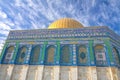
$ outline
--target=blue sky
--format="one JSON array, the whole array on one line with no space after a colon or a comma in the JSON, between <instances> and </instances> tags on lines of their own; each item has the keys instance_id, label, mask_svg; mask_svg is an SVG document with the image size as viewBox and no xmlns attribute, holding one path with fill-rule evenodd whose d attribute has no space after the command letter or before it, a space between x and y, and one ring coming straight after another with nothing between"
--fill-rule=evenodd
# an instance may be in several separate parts
<instances>
[{"instance_id":1,"label":"blue sky","mask_svg":"<svg viewBox=\"0 0 120 80\"><path fill-rule=\"evenodd\" d=\"M19 29L19 30L26 29L34 29L47 28L50 23L58 19L66 17L72 18L79 21L80 22L85 26L107 26L111 29L115 31L119 36L120 34L120 0L0 0L0 46L6 38L10 30L14 30Z\"/></svg>"}]
</instances>

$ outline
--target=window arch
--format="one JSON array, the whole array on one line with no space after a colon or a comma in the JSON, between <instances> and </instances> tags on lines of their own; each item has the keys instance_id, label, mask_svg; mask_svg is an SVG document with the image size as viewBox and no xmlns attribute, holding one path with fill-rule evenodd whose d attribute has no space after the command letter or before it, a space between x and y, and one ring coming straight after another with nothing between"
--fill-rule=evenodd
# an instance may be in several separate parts
<instances>
[{"instance_id":1,"label":"window arch","mask_svg":"<svg viewBox=\"0 0 120 80\"><path fill-rule=\"evenodd\" d=\"M35 46L32 48L30 60L30 64L37 64L39 62L40 52L40 46L38 45L36 46Z\"/></svg>"},{"instance_id":2,"label":"window arch","mask_svg":"<svg viewBox=\"0 0 120 80\"><path fill-rule=\"evenodd\" d=\"M61 53L61 59L60 63L62 64L66 63L70 63L71 61L70 60L70 56L71 52L70 47L69 45L64 45L61 49L60 55Z\"/></svg>"},{"instance_id":3,"label":"window arch","mask_svg":"<svg viewBox=\"0 0 120 80\"><path fill-rule=\"evenodd\" d=\"M106 57L105 53L104 46L100 44L96 45L94 49L96 58L96 65L97 65L101 66L102 64L102 66L107 64Z\"/></svg>"},{"instance_id":4,"label":"window arch","mask_svg":"<svg viewBox=\"0 0 120 80\"><path fill-rule=\"evenodd\" d=\"M115 58L116 64L118 64L119 66L120 62L120 57L119 52L116 47L113 47L113 53Z\"/></svg>"},{"instance_id":5,"label":"window arch","mask_svg":"<svg viewBox=\"0 0 120 80\"><path fill-rule=\"evenodd\" d=\"M27 47L26 46L22 46L24 47L19 48L17 55L18 55L17 58L17 62L16 60L17 64L23 64L24 62L25 56L27 51Z\"/></svg>"},{"instance_id":6,"label":"window arch","mask_svg":"<svg viewBox=\"0 0 120 80\"><path fill-rule=\"evenodd\" d=\"M46 50L46 57L45 55L46 58L45 63L48 64L53 64L54 62L54 56L56 51L56 47L53 45L51 45L47 47Z\"/></svg>"},{"instance_id":7,"label":"window arch","mask_svg":"<svg viewBox=\"0 0 120 80\"><path fill-rule=\"evenodd\" d=\"M86 64L88 59L87 58L87 50L86 45L81 45L77 47L77 49L78 59L77 57L78 61L77 60L78 64Z\"/></svg>"},{"instance_id":8,"label":"window arch","mask_svg":"<svg viewBox=\"0 0 120 80\"><path fill-rule=\"evenodd\" d=\"M4 54L6 55L3 57L3 63L9 63L12 58L12 57L14 53L14 46L10 46L7 48L6 49Z\"/></svg>"}]
</instances>

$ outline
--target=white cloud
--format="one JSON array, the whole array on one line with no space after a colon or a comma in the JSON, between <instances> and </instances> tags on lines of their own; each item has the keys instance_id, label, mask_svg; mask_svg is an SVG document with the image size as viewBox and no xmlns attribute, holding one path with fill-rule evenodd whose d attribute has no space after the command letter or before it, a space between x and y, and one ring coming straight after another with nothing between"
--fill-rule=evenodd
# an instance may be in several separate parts
<instances>
[{"instance_id":1,"label":"white cloud","mask_svg":"<svg viewBox=\"0 0 120 80\"><path fill-rule=\"evenodd\" d=\"M19 13L18 12L18 17L16 18L20 21L23 21L23 18L21 14Z\"/></svg>"},{"instance_id":2,"label":"white cloud","mask_svg":"<svg viewBox=\"0 0 120 80\"><path fill-rule=\"evenodd\" d=\"M1 20L0 25L0 29L6 30L10 30L11 29L10 26L9 26L3 22Z\"/></svg>"},{"instance_id":3,"label":"white cloud","mask_svg":"<svg viewBox=\"0 0 120 80\"><path fill-rule=\"evenodd\" d=\"M33 22L31 22L33 28L36 29L39 27Z\"/></svg>"},{"instance_id":4,"label":"white cloud","mask_svg":"<svg viewBox=\"0 0 120 80\"><path fill-rule=\"evenodd\" d=\"M10 26L11 28L11 26L15 26L15 24L11 21L7 19L3 21L5 22L4 23Z\"/></svg>"},{"instance_id":5,"label":"white cloud","mask_svg":"<svg viewBox=\"0 0 120 80\"><path fill-rule=\"evenodd\" d=\"M1 33L0 34L3 34L4 36L8 36L9 30L0 30Z\"/></svg>"},{"instance_id":6,"label":"white cloud","mask_svg":"<svg viewBox=\"0 0 120 80\"><path fill-rule=\"evenodd\" d=\"M7 18L7 14L0 10L0 17L3 18Z\"/></svg>"},{"instance_id":7,"label":"white cloud","mask_svg":"<svg viewBox=\"0 0 120 80\"><path fill-rule=\"evenodd\" d=\"M21 7L20 6L24 5L21 0L15 0L15 6Z\"/></svg>"},{"instance_id":8,"label":"white cloud","mask_svg":"<svg viewBox=\"0 0 120 80\"><path fill-rule=\"evenodd\" d=\"M2 2L2 5L0 5L1 8L1 12L0 14L4 14L4 20L0 20L0 22L4 22L1 25L6 27L3 28L0 26L0 29L6 30L17 29L21 29L19 30L26 29L34 29L43 28L47 27L46 24L48 25L51 22L60 18L64 17L68 17L73 18L77 20L83 24L84 26L105 25L105 22L107 26L111 26L110 25L109 23L114 22L111 24L113 24L117 22L117 24L120 20L120 19L118 20L119 17L110 17L112 13L110 12L115 11L116 14L115 15L120 13L120 10L117 8L118 6L116 2L117 0L116 1L110 0L109 3L110 5L107 6L107 8L105 3L104 5L100 3L98 3L103 1L98 1L94 0L90 1L78 0L76 1L72 0L68 1L64 1L64 3L63 4L63 0L33 0L25 0L27 1L19 0L15 0L15 2L11 3L10 3L7 5L5 5L5 3L4 1L0 1ZM3 12L2 9L4 9L4 7L8 10L10 11L8 12ZM2 33L7 34L7 32L5 31ZM99 19L103 20L105 21L100 21ZM110 6L111 5L112 5L112 9ZM112 3L113 1L113 5ZM102 5L98 5L100 4ZM4 4L5 6L3 6ZM10 19L9 17L10 15Z\"/></svg>"},{"instance_id":9,"label":"white cloud","mask_svg":"<svg viewBox=\"0 0 120 80\"><path fill-rule=\"evenodd\" d=\"M29 7L34 7L35 5L32 0L26 0Z\"/></svg>"}]
</instances>

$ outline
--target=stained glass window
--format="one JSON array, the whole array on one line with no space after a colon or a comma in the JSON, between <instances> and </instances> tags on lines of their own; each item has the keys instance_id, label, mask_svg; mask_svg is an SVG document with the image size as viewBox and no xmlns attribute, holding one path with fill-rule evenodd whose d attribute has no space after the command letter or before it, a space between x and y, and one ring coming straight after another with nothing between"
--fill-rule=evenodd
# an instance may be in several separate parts
<instances>
[{"instance_id":1,"label":"stained glass window","mask_svg":"<svg viewBox=\"0 0 120 80\"><path fill-rule=\"evenodd\" d=\"M61 49L61 63L70 63L70 54L71 54L70 50L70 46L68 45L64 45Z\"/></svg>"},{"instance_id":2,"label":"stained glass window","mask_svg":"<svg viewBox=\"0 0 120 80\"><path fill-rule=\"evenodd\" d=\"M119 56L120 58L119 52L114 46L113 48L113 52L115 59L116 63L119 64L120 64L120 60Z\"/></svg>"},{"instance_id":3,"label":"stained glass window","mask_svg":"<svg viewBox=\"0 0 120 80\"><path fill-rule=\"evenodd\" d=\"M94 49L95 49L96 62L96 65L106 65L107 64L105 52L104 47L103 45L96 45Z\"/></svg>"},{"instance_id":4,"label":"stained glass window","mask_svg":"<svg viewBox=\"0 0 120 80\"><path fill-rule=\"evenodd\" d=\"M78 45L76 52L77 50L78 56L78 64L86 64L87 62L87 50L85 45L80 45L79 47Z\"/></svg>"},{"instance_id":5,"label":"stained glass window","mask_svg":"<svg viewBox=\"0 0 120 80\"><path fill-rule=\"evenodd\" d=\"M12 46L8 47L5 51L5 55L3 59L3 63L9 63L10 59L11 60L14 53L14 46Z\"/></svg>"},{"instance_id":6,"label":"stained glass window","mask_svg":"<svg viewBox=\"0 0 120 80\"><path fill-rule=\"evenodd\" d=\"M17 57L17 61L15 61L19 64L25 63L24 62L25 56L27 51L27 47L26 46L22 46L24 47L19 48L17 55L19 55Z\"/></svg>"},{"instance_id":7,"label":"stained glass window","mask_svg":"<svg viewBox=\"0 0 120 80\"><path fill-rule=\"evenodd\" d=\"M32 48L30 60L31 60L30 63L31 64L37 64L39 62L40 52L40 46L38 45Z\"/></svg>"},{"instance_id":8,"label":"stained glass window","mask_svg":"<svg viewBox=\"0 0 120 80\"><path fill-rule=\"evenodd\" d=\"M56 51L56 49L54 45L51 45L47 47L46 50L46 62L44 63L49 64L53 64L54 62L54 55Z\"/></svg>"}]
</instances>

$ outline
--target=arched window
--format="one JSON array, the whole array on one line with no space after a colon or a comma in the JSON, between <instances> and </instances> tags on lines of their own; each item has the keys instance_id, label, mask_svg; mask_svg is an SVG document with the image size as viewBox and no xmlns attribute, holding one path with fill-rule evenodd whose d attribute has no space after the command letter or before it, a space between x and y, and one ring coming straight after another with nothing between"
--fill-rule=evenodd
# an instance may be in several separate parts
<instances>
[{"instance_id":1,"label":"arched window","mask_svg":"<svg viewBox=\"0 0 120 80\"><path fill-rule=\"evenodd\" d=\"M77 55L78 59L78 64L86 64L87 62L87 49L85 45L82 45L78 46L76 52L77 50L78 57Z\"/></svg>"},{"instance_id":2,"label":"arched window","mask_svg":"<svg viewBox=\"0 0 120 80\"><path fill-rule=\"evenodd\" d=\"M11 46L6 49L4 55L5 53L5 55L3 59L3 63L9 63L10 59L11 60L14 53L14 46Z\"/></svg>"},{"instance_id":3,"label":"arched window","mask_svg":"<svg viewBox=\"0 0 120 80\"><path fill-rule=\"evenodd\" d=\"M54 62L54 55L56 51L56 49L54 45L51 45L47 47L46 50L46 58L45 63L48 64L53 64Z\"/></svg>"},{"instance_id":4,"label":"arched window","mask_svg":"<svg viewBox=\"0 0 120 80\"><path fill-rule=\"evenodd\" d=\"M120 60L119 56L120 58L119 52L114 46L113 48L113 52L115 59L117 65L119 65L120 64Z\"/></svg>"},{"instance_id":5,"label":"arched window","mask_svg":"<svg viewBox=\"0 0 120 80\"><path fill-rule=\"evenodd\" d=\"M106 65L107 64L105 52L104 47L103 45L96 45L94 49L95 51L96 61L96 65Z\"/></svg>"},{"instance_id":6,"label":"arched window","mask_svg":"<svg viewBox=\"0 0 120 80\"><path fill-rule=\"evenodd\" d=\"M18 55L17 58L17 62L16 60L17 64L23 64L24 62L25 56L27 51L27 47L26 46L22 46L24 47L19 48L17 55Z\"/></svg>"},{"instance_id":7,"label":"arched window","mask_svg":"<svg viewBox=\"0 0 120 80\"><path fill-rule=\"evenodd\" d=\"M100 44L96 45L94 49L95 49L96 62L96 65L100 65L98 66L102 65L102 66L107 64L105 52L104 47L103 45L98 45Z\"/></svg>"},{"instance_id":8,"label":"arched window","mask_svg":"<svg viewBox=\"0 0 120 80\"><path fill-rule=\"evenodd\" d=\"M61 56L61 60L60 62L61 64L64 63L62 64L66 63L70 63L70 56L71 52L70 47L69 45L64 45L61 49L61 54L60 52Z\"/></svg>"},{"instance_id":9,"label":"arched window","mask_svg":"<svg viewBox=\"0 0 120 80\"><path fill-rule=\"evenodd\" d=\"M31 64L37 64L39 62L40 52L40 46L38 45L34 47L33 47L31 52L30 63Z\"/></svg>"}]
</instances>

